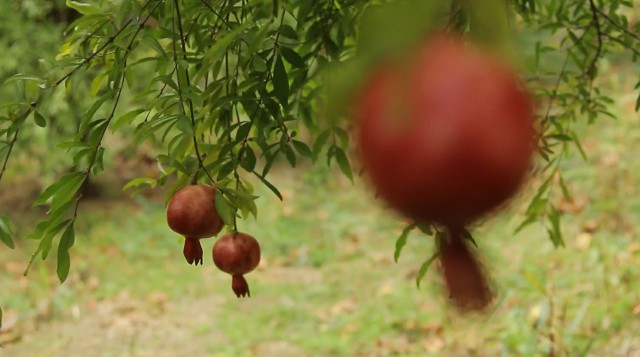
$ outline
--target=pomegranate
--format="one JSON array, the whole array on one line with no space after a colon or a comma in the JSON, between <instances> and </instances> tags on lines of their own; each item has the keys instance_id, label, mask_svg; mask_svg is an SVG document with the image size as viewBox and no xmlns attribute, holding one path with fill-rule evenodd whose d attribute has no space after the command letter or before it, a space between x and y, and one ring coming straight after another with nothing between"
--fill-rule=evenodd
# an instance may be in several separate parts
<instances>
[{"instance_id":1,"label":"pomegranate","mask_svg":"<svg viewBox=\"0 0 640 357\"><path fill-rule=\"evenodd\" d=\"M518 189L529 170L535 146L534 105L518 78L503 62L479 49L467 47L461 38L451 35L438 35L433 37L404 64L384 63L377 67L363 85L356 102L356 133L362 164L379 197L396 210L414 220L433 222L446 226L464 226L506 202Z\"/></svg>"},{"instance_id":2,"label":"pomegranate","mask_svg":"<svg viewBox=\"0 0 640 357\"><path fill-rule=\"evenodd\" d=\"M189 264L202 264L203 258L203 252L199 239L211 237L219 233L224 225L215 208L215 200L216 190L212 187L207 185L197 184L195 185L188 185L176 192L169 202L167 212L167 221L170 228L185 237L183 253L186 259Z\"/></svg>"},{"instance_id":3,"label":"pomegranate","mask_svg":"<svg viewBox=\"0 0 640 357\"><path fill-rule=\"evenodd\" d=\"M439 252L439 256L442 268L443 277L449 292L449 295L455 305L463 310L479 310L484 308L491 302L493 295L485 277L482 266L470 249L462 236L460 230L450 229L448 236L440 241Z\"/></svg>"},{"instance_id":4,"label":"pomegranate","mask_svg":"<svg viewBox=\"0 0 640 357\"><path fill-rule=\"evenodd\" d=\"M249 286L243 275L248 273L255 269L258 265L260 260L260 248L259 244L255 238L245 233L238 232L234 233L227 233L220 237L216 242L212 250L212 255L215 265L222 271L232 276L232 289L237 297L250 296Z\"/></svg>"},{"instance_id":5,"label":"pomegranate","mask_svg":"<svg viewBox=\"0 0 640 357\"><path fill-rule=\"evenodd\" d=\"M497 58L479 49L466 45L461 37L451 34L432 37L405 63L381 63L365 82L356 101L355 111L358 148L363 166L378 196L391 207L412 220L437 224L448 231L448 238L441 240L439 254L444 279L454 304L463 309L482 309L490 303L492 295L481 265L461 234L464 227L507 202L523 183L531 164L536 144L534 102L512 70Z\"/></svg>"}]
</instances>

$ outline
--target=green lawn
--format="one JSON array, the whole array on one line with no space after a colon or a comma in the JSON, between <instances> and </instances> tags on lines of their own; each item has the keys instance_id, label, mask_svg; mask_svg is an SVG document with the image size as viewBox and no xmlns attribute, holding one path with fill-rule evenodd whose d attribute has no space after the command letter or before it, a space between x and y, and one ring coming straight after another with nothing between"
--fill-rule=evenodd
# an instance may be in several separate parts
<instances>
[{"instance_id":1,"label":"green lawn","mask_svg":"<svg viewBox=\"0 0 640 357\"><path fill-rule=\"evenodd\" d=\"M588 129L584 141L589 163L576 156L562 163L575 200L564 202L563 231L567 248L554 249L541 225L533 225L514 236L529 192L512 204L511 210L491 218L474 232L499 294L489 314L462 316L448 306L435 264L431 267L418 290L414 280L422 261L432 255L432 238L413 232L398 264L393 261L395 239L404 227L401 221L371 198L360 180L353 185L337 173L320 168L276 169L273 180L285 197L284 203L263 188L258 189L259 218L241 222L239 228L255 236L261 242L263 258L260 268L247 276L253 297L237 300L230 289L230 277L216 270L209 255L214 239L204 240L205 266L188 266L182 256L182 241L166 225L161 199L110 199L82 203L69 281L60 286L55 275L55 260L37 261L28 277L21 276L35 242L21 241L16 252L0 247L0 303L5 312L5 329L0 335L0 356L423 356L518 356L555 355L631 356L640 354L640 244L637 224L640 220L639 169L640 119L620 108L621 119L603 121Z\"/></svg>"}]
</instances>

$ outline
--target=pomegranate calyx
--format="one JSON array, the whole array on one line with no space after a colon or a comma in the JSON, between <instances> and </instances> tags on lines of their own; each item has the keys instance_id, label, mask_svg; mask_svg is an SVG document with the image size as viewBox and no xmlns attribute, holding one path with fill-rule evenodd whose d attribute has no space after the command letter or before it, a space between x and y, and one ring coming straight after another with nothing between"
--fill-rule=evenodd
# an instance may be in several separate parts
<instances>
[{"instance_id":1,"label":"pomegranate calyx","mask_svg":"<svg viewBox=\"0 0 640 357\"><path fill-rule=\"evenodd\" d=\"M250 297L250 293L248 284L246 280L243 275L233 275L232 278L232 289L238 298L248 296L246 297Z\"/></svg>"},{"instance_id":2,"label":"pomegranate calyx","mask_svg":"<svg viewBox=\"0 0 640 357\"><path fill-rule=\"evenodd\" d=\"M191 264L198 265L198 264L203 265L203 251L199 239L187 237L185 237L183 252L185 258L187 262L191 265Z\"/></svg>"},{"instance_id":3,"label":"pomegranate calyx","mask_svg":"<svg viewBox=\"0 0 640 357\"><path fill-rule=\"evenodd\" d=\"M442 266L443 277L449 293L449 296L455 305L462 310L482 310L490 304L493 298L493 294L488 282L482 265L477 258L468 245L469 244L462 235L460 229L449 229L449 235L441 241L439 252L439 256Z\"/></svg>"}]
</instances>

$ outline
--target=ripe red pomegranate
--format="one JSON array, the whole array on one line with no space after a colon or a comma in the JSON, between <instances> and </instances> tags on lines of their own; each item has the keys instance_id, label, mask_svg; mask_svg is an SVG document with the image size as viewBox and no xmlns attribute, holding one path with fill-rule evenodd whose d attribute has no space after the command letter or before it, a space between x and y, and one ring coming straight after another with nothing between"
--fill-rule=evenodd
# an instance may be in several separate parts
<instances>
[{"instance_id":1,"label":"ripe red pomegranate","mask_svg":"<svg viewBox=\"0 0 640 357\"><path fill-rule=\"evenodd\" d=\"M256 268L260 261L260 248L259 244L255 238L245 233L237 232L235 234L231 233L225 234L218 239L214 245L212 252L213 261L218 268L224 272L232 275L232 289L238 298L246 296L250 297L250 293L248 284L243 276Z\"/></svg>"},{"instance_id":2,"label":"ripe red pomegranate","mask_svg":"<svg viewBox=\"0 0 640 357\"><path fill-rule=\"evenodd\" d=\"M529 170L535 147L534 112L533 102L514 72L497 58L476 48L468 47L461 38L451 35L439 35L431 38L405 63L384 63L376 68L365 82L357 99L355 110L358 147L363 165L378 195L393 208L416 221L436 222L445 226L464 226L501 205L516 192Z\"/></svg>"},{"instance_id":3,"label":"ripe red pomegranate","mask_svg":"<svg viewBox=\"0 0 640 357\"><path fill-rule=\"evenodd\" d=\"M202 264L203 251L198 239L211 237L219 233L224 225L215 208L215 199L216 191L213 187L200 184L196 185L188 185L176 192L170 201L167 210L167 221L170 228L174 231L184 236L185 240L183 252L186 259L189 264Z\"/></svg>"}]
</instances>

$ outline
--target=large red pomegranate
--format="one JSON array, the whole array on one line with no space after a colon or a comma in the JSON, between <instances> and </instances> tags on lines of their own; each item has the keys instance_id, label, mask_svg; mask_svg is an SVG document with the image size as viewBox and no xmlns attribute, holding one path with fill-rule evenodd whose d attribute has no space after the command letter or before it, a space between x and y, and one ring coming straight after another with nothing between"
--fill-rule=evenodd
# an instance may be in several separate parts
<instances>
[{"instance_id":1,"label":"large red pomegranate","mask_svg":"<svg viewBox=\"0 0 640 357\"><path fill-rule=\"evenodd\" d=\"M185 240L183 252L186 260L190 264L202 264L203 251L198 239L211 237L219 233L224 225L215 208L215 199L216 191L213 187L206 185L198 184L186 186L175 193L169 203L167 211L167 221L170 228L174 231L184 236Z\"/></svg>"},{"instance_id":2,"label":"large red pomegranate","mask_svg":"<svg viewBox=\"0 0 640 357\"><path fill-rule=\"evenodd\" d=\"M470 47L460 38L454 35L438 35L432 37L409 59L402 63L385 62L375 68L359 93L355 108L357 137L362 163L378 195L393 208L414 220L434 222L447 226L464 226L506 202L517 190L528 172L535 146L534 111L533 102L515 73L499 59L477 48Z\"/></svg>"},{"instance_id":3,"label":"large red pomegranate","mask_svg":"<svg viewBox=\"0 0 640 357\"><path fill-rule=\"evenodd\" d=\"M220 237L216 242L212 250L212 255L215 265L222 271L232 276L232 289L238 298L246 296L250 297L249 287L243 275L249 273L257 267L260 261L260 255L261 253L259 244L255 238L245 233L239 232L234 233L227 233Z\"/></svg>"}]
</instances>

